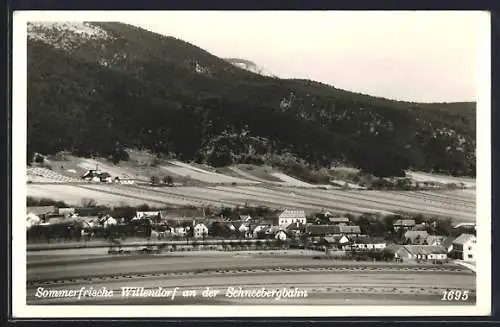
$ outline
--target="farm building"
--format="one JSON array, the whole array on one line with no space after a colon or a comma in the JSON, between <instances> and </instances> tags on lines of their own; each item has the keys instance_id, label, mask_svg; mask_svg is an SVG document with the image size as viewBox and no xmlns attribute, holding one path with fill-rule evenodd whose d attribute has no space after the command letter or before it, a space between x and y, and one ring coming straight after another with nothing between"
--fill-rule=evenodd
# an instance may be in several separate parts
<instances>
[{"instance_id":1,"label":"farm building","mask_svg":"<svg viewBox=\"0 0 500 327\"><path fill-rule=\"evenodd\" d=\"M328 236L323 238L323 240L329 248L335 248L342 249L344 250L349 248L350 244L350 240L344 235L340 236L336 235L338 236Z\"/></svg>"},{"instance_id":2,"label":"farm building","mask_svg":"<svg viewBox=\"0 0 500 327\"><path fill-rule=\"evenodd\" d=\"M338 230L338 232L336 234L348 235L353 236L360 236L361 234L361 230L359 226L355 225L335 225L335 226Z\"/></svg>"},{"instance_id":3,"label":"farm building","mask_svg":"<svg viewBox=\"0 0 500 327\"><path fill-rule=\"evenodd\" d=\"M475 261L476 236L472 234L462 234L452 242L453 249L452 247L452 253L453 257L463 260L468 261Z\"/></svg>"},{"instance_id":4,"label":"farm building","mask_svg":"<svg viewBox=\"0 0 500 327\"><path fill-rule=\"evenodd\" d=\"M313 237L320 236L324 237L325 236L333 235L338 234L338 226L330 225L321 225L307 224L305 227L305 233Z\"/></svg>"},{"instance_id":5,"label":"farm building","mask_svg":"<svg viewBox=\"0 0 500 327\"><path fill-rule=\"evenodd\" d=\"M115 177L114 180L115 183L119 183L121 184L128 185L135 184L136 180L131 178L123 178Z\"/></svg>"},{"instance_id":6,"label":"farm building","mask_svg":"<svg viewBox=\"0 0 500 327\"><path fill-rule=\"evenodd\" d=\"M368 237L364 238L360 238L356 239L352 245L351 245L353 249L364 250L382 250L386 248L386 241L382 238L371 238Z\"/></svg>"},{"instance_id":7,"label":"farm building","mask_svg":"<svg viewBox=\"0 0 500 327\"><path fill-rule=\"evenodd\" d=\"M394 220L393 227L395 231L396 231L400 229L409 230L416 226L414 219L400 219L395 221Z\"/></svg>"},{"instance_id":8,"label":"farm building","mask_svg":"<svg viewBox=\"0 0 500 327\"><path fill-rule=\"evenodd\" d=\"M290 224L297 222L304 224L306 223L306 215L304 210L298 210L286 209L280 214L278 218L278 222L279 226L287 226Z\"/></svg>"},{"instance_id":9,"label":"farm building","mask_svg":"<svg viewBox=\"0 0 500 327\"><path fill-rule=\"evenodd\" d=\"M112 183L113 179L109 173L100 171L101 170L88 170L87 172L83 174L81 178L87 181L102 182Z\"/></svg>"},{"instance_id":10,"label":"farm building","mask_svg":"<svg viewBox=\"0 0 500 327\"><path fill-rule=\"evenodd\" d=\"M359 226L353 225L319 225L308 224L306 227L305 232L311 236L318 236L341 235L346 235L357 236L361 235L361 231Z\"/></svg>"},{"instance_id":11,"label":"farm building","mask_svg":"<svg viewBox=\"0 0 500 327\"><path fill-rule=\"evenodd\" d=\"M404 239L406 243L411 244L421 244L423 245L428 237L429 236L427 231L413 230L409 231L406 231L404 235Z\"/></svg>"},{"instance_id":12,"label":"farm building","mask_svg":"<svg viewBox=\"0 0 500 327\"><path fill-rule=\"evenodd\" d=\"M447 253L445 248L441 246L423 245L401 245L394 247L388 247L389 250L395 254L395 258L399 258L403 260L413 260L436 261L442 261L447 260Z\"/></svg>"}]
</instances>

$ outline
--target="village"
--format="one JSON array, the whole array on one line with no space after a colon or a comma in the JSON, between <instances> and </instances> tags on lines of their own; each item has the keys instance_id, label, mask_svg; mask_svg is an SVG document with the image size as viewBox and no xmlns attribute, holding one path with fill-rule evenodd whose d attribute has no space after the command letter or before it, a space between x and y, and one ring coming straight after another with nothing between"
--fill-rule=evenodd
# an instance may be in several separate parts
<instances>
[{"instance_id":1,"label":"village","mask_svg":"<svg viewBox=\"0 0 500 327\"><path fill-rule=\"evenodd\" d=\"M110 253L120 253L120 246L128 240L142 240L146 250L154 248L159 251L157 244L161 244L161 251L224 250L310 249L324 255L316 258L324 258L364 261L370 260L378 261L447 263L450 259L474 263L476 238L474 229L469 226L458 226L440 236L437 222L418 222L414 219L387 219L376 222L353 217L334 215L328 211L307 215L304 210L294 209L285 209L273 216L255 217L248 215L241 215L236 219L231 219L222 215L206 215L203 209L178 209L158 211L136 211L132 214L130 209L123 217L116 218L111 215L109 210L101 208L59 208L55 206L27 207L27 228L28 244L82 242L91 245L94 240L107 240L110 245Z\"/></svg>"}]
</instances>

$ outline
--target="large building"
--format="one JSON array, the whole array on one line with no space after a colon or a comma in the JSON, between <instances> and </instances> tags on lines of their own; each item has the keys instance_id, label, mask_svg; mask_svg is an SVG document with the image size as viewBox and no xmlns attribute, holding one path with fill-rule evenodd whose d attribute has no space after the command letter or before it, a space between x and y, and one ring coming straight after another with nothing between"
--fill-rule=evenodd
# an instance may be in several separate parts
<instances>
[{"instance_id":1,"label":"large building","mask_svg":"<svg viewBox=\"0 0 500 327\"><path fill-rule=\"evenodd\" d=\"M280 214L278 218L278 222L279 226L283 226L285 227L293 223L297 223L306 224L306 215L304 210L296 210L286 209Z\"/></svg>"},{"instance_id":2,"label":"large building","mask_svg":"<svg viewBox=\"0 0 500 327\"><path fill-rule=\"evenodd\" d=\"M453 249L452 247L452 253L453 257L466 261L475 261L476 259L475 253L476 241L476 236L472 234L462 234L452 242Z\"/></svg>"}]
</instances>

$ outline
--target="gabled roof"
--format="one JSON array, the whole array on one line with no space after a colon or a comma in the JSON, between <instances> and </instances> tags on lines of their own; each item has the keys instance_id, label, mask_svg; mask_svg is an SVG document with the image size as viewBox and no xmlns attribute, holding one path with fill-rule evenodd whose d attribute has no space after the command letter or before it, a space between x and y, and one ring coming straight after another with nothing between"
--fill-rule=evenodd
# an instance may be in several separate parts
<instances>
[{"instance_id":1,"label":"gabled roof","mask_svg":"<svg viewBox=\"0 0 500 327\"><path fill-rule=\"evenodd\" d=\"M468 234L464 233L465 234L462 234L458 237L452 242L454 244L463 245L472 240L476 239L476 236L472 234Z\"/></svg>"},{"instance_id":2,"label":"gabled roof","mask_svg":"<svg viewBox=\"0 0 500 327\"><path fill-rule=\"evenodd\" d=\"M305 219L306 217L305 211L303 210L298 210L286 209L279 215L279 219Z\"/></svg>"},{"instance_id":3,"label":"gabled roof","mask_svg":"<svg viewBox=\"0 0 500 327\"><path fill-rule=\"evenodd\" d=\"M443 246L422 245L405 245L404 248L410 253L414 255L421 254L421 255L436 254L446 254L447 252Z\"/></svg>"},{"instance_id":4,"label":"gabled roof","mask_svg":"<svg viewBox=\"0 0 500 327\"><path fill-rule=\"evenodd\" d=\"M297 223L299 224L295 223L293 223L289 225L286 228L286 230L290 231L297 230L303 230L305 229L305 225L303 224Z\"/></svg>"},{"instance_id":5,"label":"gabled roof","mask_svg":"<svg viewBox=\"0 0 500 327\"><path fill-rule=\"evenodd\" d=\"M338 229L339 234L340 233L353 234L360 234L361 232L361 230L359 226L355 225L339 225L335 227L339 228Z\"/></svg>"},{"instance_id":6,"label":"gabled roof","mask_svg":"<svg viewBox=\"0 0 500 327\"><path fill-rule=\"evenodd\" d=\"M262 219L264 220L260 220L257 224L258 225L276 225L278 224L278 220L276 219Z\"/></svg>"},{"instance_id":7,"label":"gabled roof","mask_svg":"<svg viewBox=\"0 0 500 327\"><path fill-rule=\"evenodd\" d=\"M455 239L454 237L450 236L448 237L446 237L444 241L443 241L441 245L448 249L451 245L452 247L453 242Z\"/></svg>"},{"instance_id":8,"label":"gabled roof","mask_svg":"<svg viewBox=\"0 0 500 327\"><path fill-rule=\"evenodd\" d=\"M310 233L312 235L319 235L338 234L339 232L339 226L331 225L321 225L309 224L307 225L306 226L306 233Z\"/></svg>"},{"instance_id":9,"label":"gabled roof","mask_svg":"<svg viewBox=\"0 0 500 327\"><path fill-rule=\"evenodd\" d=\"M355 239L355 243L362 244L384 244L387 242L381 237L361 237Z\"/></svg>"},{"instance_id":10,"label":"gabled roof","mask_svg":"<svg viewBox=\"0 0 500 327\"><path fill-rule=\"evenodd\" d=\"M394 221L393 225L396 226L401 226L408 227L415 226L415 221L412 219L400 219L395 221Z\"/></svg>"},{"instance_id":11,"label":"gabled roof","mask_svg":"<svg viewBox=\"0 0 500 327\"><path fill-rule=\"evenodd\" d=\"M241 226L245 224L245 221L241 220L234 220L230 223L232 224L234 228L238 230Z\"/></svg>"}]
</instances>

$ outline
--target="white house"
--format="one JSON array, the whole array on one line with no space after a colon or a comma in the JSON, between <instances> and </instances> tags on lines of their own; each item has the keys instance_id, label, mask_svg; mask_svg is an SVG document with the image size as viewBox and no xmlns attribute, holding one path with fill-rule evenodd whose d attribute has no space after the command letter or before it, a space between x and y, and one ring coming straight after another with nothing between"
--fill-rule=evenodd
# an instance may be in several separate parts
<instances>
[{"instance_id":1,"label":"white house","mask_svg":"<svg viewBox=\"0 0 500 327\"><path fill-rule=\"evenodd\" d=\"M278 231L275 235L275 239L282 240L280 241L285 241L287 238L287 234L283 231L282 230Z\"/></svg>"},{"instance_id":2,"label":"white house","mask_svg":"<svg viewBox=\"0 0 500 327\"><path fill-rule=\"evenodd\" d=\"M443 246L421 245L403 245L392 248L396 258L400 258L404 260L447 260L447 255L446 250Z\"/></svg>"},{"instance_id":3,"label":"white house","mask_svg":"<svg viewBox=\"0 0 500 327\"><path fill-rule=\"evenodd\" d=\"M476 236L472 234L462 234L452 242L453 250L452 248L453 256L459 259L467 261L475 261L476 257L475 258Z\"/></svg>"},{"instance_id":4,"label":"white house","mask_svg":"<svg viewBox=\"0 0 500 327\"><path fill-rule=\"evenodd\" d=\"M105 228L106 228L110 226L115 225L117 224L117 220L110 216L107 216L103 222L104 229Z\"/></svg>"},{"instance_id":5,"label":"white house","mask_svg":"<svg viewBox=\"0 0 500 327\"><path fill-rule=\"evenodd\" d=\"M304 210L296 210L286 209L280 214L278 218L278 222L279 226L281 226L285 227L293 223L297 223L306 224L306 215Z\"/></svg>"},{"instance_id":6,"label":"white house","mask_svg":"<svg viewBox=\"0 0 500 327\"><path fill-rule=\"evenodd\" d=\"M197 223L193 228L193 236L196 238L202 238L207 236L208 234L208 229L205 224L201 223Z\"/></svg>"}]
</instances>

